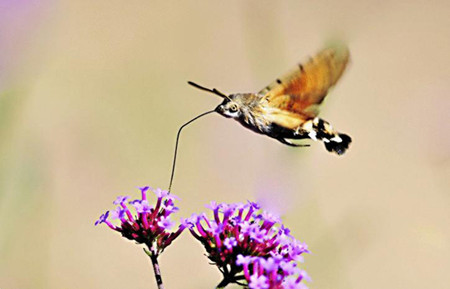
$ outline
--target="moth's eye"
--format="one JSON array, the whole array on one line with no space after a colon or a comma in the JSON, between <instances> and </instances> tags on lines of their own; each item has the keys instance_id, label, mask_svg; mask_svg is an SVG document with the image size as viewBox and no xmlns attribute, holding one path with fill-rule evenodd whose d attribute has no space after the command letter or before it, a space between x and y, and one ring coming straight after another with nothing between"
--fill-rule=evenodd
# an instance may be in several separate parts
<instances>
[{"instance_id":1,"label":"moth's eye","mask_svg":"<svg viewBox=\"0 0 450 289\"><path fill-rule=\"evenodd\" d=\"M230 106L229 110L232 112L237 112L238 110L238 109L237 105L234 104Z\"/></svg>"}]
</instances>

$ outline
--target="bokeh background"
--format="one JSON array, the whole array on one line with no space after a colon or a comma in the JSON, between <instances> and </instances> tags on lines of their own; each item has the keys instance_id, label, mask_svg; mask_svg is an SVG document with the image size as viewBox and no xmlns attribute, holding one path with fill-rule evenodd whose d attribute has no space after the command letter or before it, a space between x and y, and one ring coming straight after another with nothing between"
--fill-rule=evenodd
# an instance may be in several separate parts
<instances>
[{"instance_id":1,"label":"bokeh background","mask_svg":"<svg viewBox=\"0 0 450 289\"><path fill-rule=\"evenodd\" d=\"M0 0L0 288L5 289L40 288L156 288L149 261L140 248L103 226L94 227L93 223L111 204L117 195L140 196L136 186L148 185L167 188L176 132L181 123L219 104L220 98L188 87L186 80L192 80L228 93L257 91L300 61L320 50L329 39L340 39L348 43L352 54L352 62L341 81L324 102L321 115L339 129L351 135L355 142L343 158L329 154L319 142L306 149L291 148L245 129L234 121L215 115L206 116L183 131L173 192L181 197L179 218L205 210L204 205L212 200L226 202L261 201L264 207L278 213L297 238L308 243L313 253L306 257L305 267L313 279L310 288L447 288L450 281L450 129L449 115L450 99L450 2L445 0L421 1L316 0L312 1L138 1ZM185 233L160 258L166 288L213 288L220 279L219 271L208 264L202 246Z\"/></svg>"}]
</instances>

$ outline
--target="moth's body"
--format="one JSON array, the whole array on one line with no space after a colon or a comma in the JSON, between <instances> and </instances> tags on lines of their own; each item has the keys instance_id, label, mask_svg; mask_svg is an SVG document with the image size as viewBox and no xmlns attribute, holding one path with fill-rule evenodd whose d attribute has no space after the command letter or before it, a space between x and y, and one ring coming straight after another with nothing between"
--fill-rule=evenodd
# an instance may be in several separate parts
<instances>
[{"instance_id":1,"label":"moth's body","mask_svg":"<svg viewBox=\"0 0 450 289\"><path fill-rule=\"evenodd\" d=\"M348 50L344 47L338 48L329 48L322 51L304 65L300 64L292 71L285 76L280 78L257 93L238 93L227 96L215 90L209 90L192 83L196 87L216 93L224 98L223 102L216 108L217 112L226 117L233 118L246 127L258 133L267 135L285 144L293 146L302 146L292 142L293 139L303 139L308 138L323 141L328 151L343 154L351 142L351 138L347 135L339 133L333 129L329 123L317 117L318 113L318 108L327 94L329 88L335 84L342 74L348 61L349 55Z\"/></svg>"},{"instance_id":2,"label":"moth's body","mask_svg":"<svg viewBox=\"0 0 450 289\"><path fill-rule=\"evenodd\" d=\"M262 95L248 93L246 94L238 94L230 95L229 97L232 101L226 101L217 107L216 111L226 117L234 118L244 126L252 130L257 133L264 134L277 139L285 135L291 133L293 136L293 128L301 124L302 121L294 117L290 118L291 123L290 127L283 126L277 123L276 117L277 113L268 105L268 101L264 99ZM227 109L227 104L232 104L234 103L241 109L235 114Z\"/></svg>"}]
</instances>

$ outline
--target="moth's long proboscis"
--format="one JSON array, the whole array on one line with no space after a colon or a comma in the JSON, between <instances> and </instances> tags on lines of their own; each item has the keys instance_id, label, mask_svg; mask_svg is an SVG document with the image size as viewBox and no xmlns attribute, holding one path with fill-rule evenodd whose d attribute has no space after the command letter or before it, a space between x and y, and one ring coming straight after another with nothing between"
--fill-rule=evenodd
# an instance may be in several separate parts
<instances>
[{"instance_id":1,"label":"moth's long proboscis","mask_svg":"<svg viewBox=\"0 0 450 289\"><path fill-rule=\"evenodd\" d=\"M179 142L180 134L183 128L191 123L196 120L208 114L215 112L215 110L211 110L201 114L195 117L181 126L177 132L176 141L173 160L172 169L169 186L168 188L168 192L172 192L171 191L175 170L176 160L177 156L178 146Z\"/></svg>"}]
</instances>

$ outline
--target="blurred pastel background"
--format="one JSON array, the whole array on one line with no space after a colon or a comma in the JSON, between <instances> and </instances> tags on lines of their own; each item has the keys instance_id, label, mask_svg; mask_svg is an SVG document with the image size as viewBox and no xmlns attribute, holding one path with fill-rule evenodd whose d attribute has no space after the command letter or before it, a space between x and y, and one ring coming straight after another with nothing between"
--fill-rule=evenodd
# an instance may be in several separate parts
<instances>
[{"instance_id":1,"label":"blurred pastel background","mask_svg":"<svg viewBox=\"0 0 450 289\"><path fill-rule=\"evenodd\" d=\"M316 0L312 1L148 1L0 0L0 288L5 289L40 288L156 288L148 259L141 249L104 226L94 227L93 223L111 204L117 195L126 194L139 197L137 186L148 185L167 188L176 132L180 125L196 115L217 106L221 99L189 87L185 81L192 80L228 93L257 91L300 61L320 50L329 39L343 39L350 46L352 61L343 78L325 101L321 115L339 129L351 135L355 143L344 157L331 156L319 142L306 149L291 148L245 129L235 122L216 115L209 115L183 130L173 193L181 197L179 218L201 211L211 200L230 202L260 201L267 208L280 214L295 236L309 245L313 253L306 257L305 267L313 279L310 288L410 288L448 288L450 281L450 120L450 2L445 0L419 1ZM202 246L185 233L159 258L166 288L213 288L220 279L218 270L208 264Z\"/></svg>"}]
</instances>

